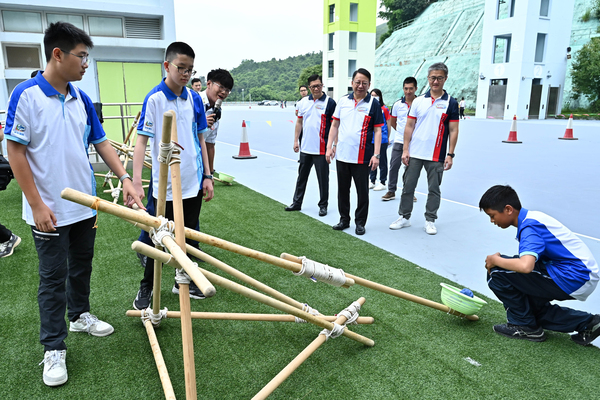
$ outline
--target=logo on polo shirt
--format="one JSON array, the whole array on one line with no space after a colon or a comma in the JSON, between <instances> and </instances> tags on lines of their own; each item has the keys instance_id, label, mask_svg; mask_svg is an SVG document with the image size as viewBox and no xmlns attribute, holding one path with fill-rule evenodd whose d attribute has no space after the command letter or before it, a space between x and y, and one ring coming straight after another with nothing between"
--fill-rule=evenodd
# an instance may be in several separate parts
<instances>
[{"instance_id":1,"label":"logo on polo shirt","mask_svg":"<svg viewBox=\"0 0 600 400\"><path fill-rule=\"evenodd\" d=\"M315 108L321 110L323 110L325 107L322 105L316 105Z\"/></svg>"},{"instance_id":2,"label":"logo on polo shirt","mask_svg":"<svg viewBox=\"0 0 600 400\"><path fill-rule=\"evenodd\" d=\"M146 120L144 127L145 125L145 127L150 129L151 128L153 127L153 123L150 121Z\"/></svg>"},{"instance_id":3,"label":"logo on polo shirt","mask_svg":"<svg viewBox=\"0 0 600 400\"><path fill-rule=\"evenodd\" d=\"M439 102L441 103L437 103L436 106L437 109L445 109L447 107L447 103L445 102Z\"/></svg>"},{"instance_id":4,"label":"logo on polo shirt","mask_svg":"<svg viewBox=\"0 0 600 400\"><path fill-rule=\"evenodd\" d=\"M15 131L20 134L24 134L26 130L25 126L20 124L17 124L15 128Z\"/></svg>"},{"instance_id":5,"label":"logo on polo shirt","mask_svg":"<svg viewBox=\"0 0 600 400\"><path fill-rule=\"evenodd\" d=\"M356 110L360 112L365 112L369 109L368 108L363 106L364 107L360 107Z\"/></svg>"}]
</instances>

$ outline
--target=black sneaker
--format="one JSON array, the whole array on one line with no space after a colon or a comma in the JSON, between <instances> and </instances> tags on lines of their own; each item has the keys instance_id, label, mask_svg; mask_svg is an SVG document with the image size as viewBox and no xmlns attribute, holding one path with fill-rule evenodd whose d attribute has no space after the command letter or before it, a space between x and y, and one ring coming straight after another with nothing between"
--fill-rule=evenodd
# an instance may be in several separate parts
<instances>
[{"instance_id":1,"label":"black sneaker","mask_svg":"<svg viewBox=\"0 0 600 400\"><path fill-rule=\"evenodd\" d=\"M190 298L201 300L206 298L199 288L197 286L193 281L191 281L189 287L189 294ZM172 293L179 295L179 285L176 281L172 289Z\"/></svg>"},{"instance_id":2,"label":"black sneaker","mask_svg":"<svg viewBox=\"0 0 600 400\"><path fill-rule=\"evenodd\" d=\"M153 291L148 287L142 286L138 292L136 297L133 303L133 307L137 310L143 310L150 307L150 303Z\"/></svg>"},{"instance_id":3,"label":"black sneaker","mask_svg":"<svg viewBox=\"0 0 600 400\"><path fill-rule=\"evenodd\" d=\"M13 234L11 234L11 236L9 240L0 244L0 258L8 257L9 256L13 254L14 248L20 244L21 240L21 238Z\"/></svg>"},{"instance_id":4,"label":"black sneaker","mask_svg":"<svg viewBox=\"0 0 600 400\"><path fill-rule=\"evenodd\" d=\"M586 346L590 345L594 340L600 336L600 314L596 314L598 315L594 315L592 319L586 328L586 329L570 337L576 343L581 345Z\"/></svg>"},{"instance_id":5,"label":"black sneaker","mask_svg":"<svg viewBox=\"0 0 600 400\"><path fill-rule=\"evenodd\" d=\"M136 253L137 256L140 261L142 268L146 269L147 261L148 257L145 255L141 253Z\"/></svg>"},{"instance_id":6,"label":"black sneaker","mask_svg":"<svg viewBox=\"0 0 600 400\"><path fill-rule=\"evenodd\" d=\"M541 342L546 340L545 332L541 327L534 330L530 328L525 326L521 326L508 323L506 324L494 325L493 328L494 331L499 334L511 338L524 339L536 342Z\"/></svg>"}]
</instances>

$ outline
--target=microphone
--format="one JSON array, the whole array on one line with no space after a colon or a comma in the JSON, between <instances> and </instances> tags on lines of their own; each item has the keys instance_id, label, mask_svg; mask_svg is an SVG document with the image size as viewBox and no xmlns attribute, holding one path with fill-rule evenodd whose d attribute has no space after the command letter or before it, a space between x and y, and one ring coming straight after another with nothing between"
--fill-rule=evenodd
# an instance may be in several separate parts
<instances>
[{"instance_id":1,"label":"microphone","mask_svg":"<svg viewBox=\"0 0 600 400\"><path fill-rule=\"evenodd\" d=\"M221 117L221 111L222 103L222 99L218 98L215 103L214 107L213 108L215 116L215 121L218 121Z\"/></svg>"}]
</instances>

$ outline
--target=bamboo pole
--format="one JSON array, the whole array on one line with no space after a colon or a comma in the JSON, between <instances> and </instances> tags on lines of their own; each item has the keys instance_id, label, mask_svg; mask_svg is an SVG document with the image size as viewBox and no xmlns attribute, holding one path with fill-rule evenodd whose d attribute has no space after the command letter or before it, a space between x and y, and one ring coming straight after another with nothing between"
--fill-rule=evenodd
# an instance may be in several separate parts
<instances>
[{"instance_id":1,"label":"bamboo pole","mask_svg":"<svg viewBox=\"0 0 600 400\"><path fill-rule=\"evenodd\" d=\"M191 312L191 319L210 320L221 320L244 321L278 322L296 322L296 317L292 315L276 314L237 313L207 312ZM374 317L359 317L356 321L359 324L374 324ZM132 317L141 317L142 311L136 310L128 310L125 316ZM176 319L181 317L181 312L177 311L167 311L166 317ZM337 316L320 316L318 317L326 321L332 322L336 321Z\"/></svg>"},{"instance_id":2,"label":"bamboo pole","mask_svg":"<svg viewBox=\"0 0 600 400\"><path fill-rule=\"evenodd\" d=\"M155 360L159 375L163 388L164 393L167 400L174 400L176 399L170 379L168 373L166 365L163 358L159 343L155 334L153 326L150 320L146 320L144 324ZM137 312L141 314L137 316L140 317L142 312Z\"/></svg>"},{"instance_id":3,"label":"bamboo pole","mask_svg":"<svg viewBox=\"0 0 600 400\"><path fill-rule=\"evenodd\" d=\"M264 400L278 387L312 354L327 340L327 336L321 333L320 335L295 358L260 391L253 398L253 400ZM336 324L343 325L347 320L345 316L340 315L335 322ZM362 306L366 300L362 296L358 301Z\"/></svg>"},{"instance_id":4,"label":"bamboo pole","mask_svg":"<svg viewBox=\"0 0 600 400\"><path fill-rule=\"evenodd\" d=\"M189 283L185 283L179 282L180 316L182 335L185 383L186 389L186 399L197 399L197 394L194 353L192 328L191 319L191 310L189 292ZM175 160L170 164L173 212L173 219L175 223L175 240L179 251L186 255L186 250L184 216L180 170L180 160ZM171 140L176 143L178 141L177 130L176 116L173 111L168 111L172 115L171 136ZM161 162L161 169L163 165Z\"/></svg>"},{"instance_id":5,"label":"bamboo pole","mask_svg":"<svg viewBox=\"0 0 600 400\"><path fill-rule=\"evenodd\" d=\"M140 110L134 120L124 141L124 144L128 144L131 136L138 124L140 116L141 116L141 110Z\"/></svg>"},{"instance_id":6,"label":"bamboo pole","mask_svg":"<svg viewBox=\"0 0 600 400\"><path fill-rule=\"evenodd\" d=\"M449 314L455 315L464 318L475 321L479 320L478 315L466 315L458 312L443 304L439 303L414 295L402 291L374 282L346 273L346 276L354 280L356 284L375 290L401 298L413 302L439 310ZM281 257L286 260L299 263L301 259L295 256L282 252Z\"/></svg>"},{"instance_id":7,"label":"bamboo pole","mask_svg":"<svg viewBox=\"0 0 600 400\"><path fill-rule=\"evenodd\" d=\"M324 320L307 312L298 309L280 301L272 298L229 280L211 272L198 267L199 270L214 284L284 312L301 318L308 322L331 331L334 327L333 323ZM178 259L173 260L169 255L159 251L141 242L137 241L132 244L133 250L151 257L161 258L164 263L170 265L177 265ZM374 345L374 341L345 328L343 335L358 342L366 345L370 347Z\"/></svg>"}]
</instances>

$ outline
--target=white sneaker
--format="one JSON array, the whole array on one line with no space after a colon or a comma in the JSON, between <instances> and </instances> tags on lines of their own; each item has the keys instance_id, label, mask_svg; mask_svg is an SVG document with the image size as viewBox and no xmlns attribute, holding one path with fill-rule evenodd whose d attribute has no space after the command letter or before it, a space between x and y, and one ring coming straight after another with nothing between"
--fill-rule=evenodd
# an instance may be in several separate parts
<instances>
[{"instance_id":1,"label":"white sneaker","mask_svg":"<svg viewBox=\"0 0 600 400\"><path fill-rule=\"evenodd\" d=\"M426 233L430 235L434 235L437 234L437 230L434 224L434 222L430 221L426 221L425 224L424 229Z\"/></svg>"},{"instance_id":2,"label":"white sneaker","mask_svg":"<svg viewBox=\"0 0 600 400\"><path fill-rule=\"evenodd\" d=\"M381 184L383 183L378 183L373 189L374 191L378 191L385 190L387 188L386 185Z\"/></svg>"},{"instance_id":3,"label":"white sneaker","mask_svg":"<svg viewBox=\"0 0 600 400\"><path fill-rule=\"evenodd\" d=\"M389 229L395 230L400 229L406 227L410 227L411 225L410 220L403 218L405 217L400 217L389 226Z\"/></svg>"},{"instance_id":4,"label":"white sneaker","mask_svg":"<svg viewBox=\"0 0 600 400\"><path fill-rule=\"evenodd\" d=\"M371 189L375 188L375 183L371 182L369 184L369 189Z\"/></svg>"},{"instance_id":5,"label":"white sneaker","mask_svg":"<svg viewBox=\"0 0 600 400\"><path fill-rule=\"evenodd\" d=\"M95 316L87 312L82 314L81 314L78 320L70 323L70 331L75 332L86 332L93 336L102 337L110 335L114 332L114 328L109 324L100 320Z\"/></svg>"},{"instance_id":6,"label":"white sneaker","mask_svg":"<svg viewBox=\"0 0 600 400\"><path fill-rule=\"evenodd\" d=\"M48 386L58 386L67 382L68 378L66 363L66 350L53 350L51 351L46 351L43 359L39 365L44 364L43 377L43 382Z\"/></svg>"}]
</instances>

